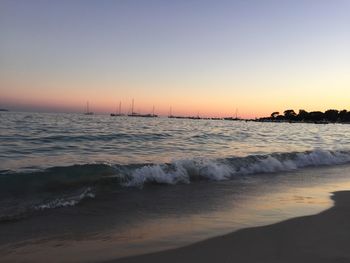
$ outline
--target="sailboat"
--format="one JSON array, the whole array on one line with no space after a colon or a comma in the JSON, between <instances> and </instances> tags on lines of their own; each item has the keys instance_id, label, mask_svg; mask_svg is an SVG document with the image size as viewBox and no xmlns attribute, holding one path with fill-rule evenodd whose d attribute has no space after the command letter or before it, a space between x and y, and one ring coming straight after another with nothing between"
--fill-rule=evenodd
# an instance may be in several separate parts
<instances>
[{"instance_id":1,"label":"sailboat","mask_svg":"<svg viewBox=\"0 0 350 263\"><path fill-rule=\"evenodd\" d=\"M238 117L238 110L236 107L235 118L233 117L225 117L224 120L226 120L237 121L241 119Z\"/></svg>"},{"instance_id":2,"label":"sailboat","mask_svg":"<svg viewBox=\"0 0 350 263\"><path fill-rule=\"evenodd\" d=\"M155 114L154 113L154 107L153 105L153 110L152 114L142 114L134 112L134 100L133 98L132 103L131 114L128 114L129 117L154 117L154 118L159 116Z\"/></svg>"},{"instance_id":3,"label":"sailboat","mask_svg":"<svg viewBox=\"0 0 350 263\"><path fill-rule=\"evenodd\" d=\"M88 115L93 115L94 113L89 110L89 102L87 102L86 112L83 114Z\"/></svg>"},{"instance_id":4,"label":"sailboat","mask_svg":"<svg viewBox=\"0 0 350 263\"><path fill-rule=\"evenodd\" d=\"M123 116L125 115L121 113L121 101L119 104L119 112L117 112L117 109L115 113L111 113L110 116Z\"/></svg>"},{"instance_id":5,"label":"sailboat","mask_svg":"<svg viewBox=\"0 0 350 263\"><path fill-rule=\"evenodd\" d=\"M168 118L176 118L176 116L172 115L172 107L170 106Z\"/></svg>"}]
</instances>

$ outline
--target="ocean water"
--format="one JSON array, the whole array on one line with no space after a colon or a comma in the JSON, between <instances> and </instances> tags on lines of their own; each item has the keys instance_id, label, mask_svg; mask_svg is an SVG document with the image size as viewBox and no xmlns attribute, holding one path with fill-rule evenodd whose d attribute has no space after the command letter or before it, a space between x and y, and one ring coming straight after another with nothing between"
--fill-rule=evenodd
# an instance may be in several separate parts
<instances>
[{"instance_id":1,"label":"ocean water","mask_svg":"<svg viewBox=\"0 0 350 263\"><path fill-rule=\"evenodd\" d=\"M3 112L0 116L0 237L0 249L10 262L15 262L22 253L28 257L28 251L38 251L32 262L40 258L40 249L32 249L33 240L52 254L61 253L63 248L68 257L63 261L87 261L81 256L87 251L99 249L112 258L179 246L247 226L266 223L290 217L319 211L330 205L325 192L340 189L348 186L350 155L350 125L338 124L319 125L314 124L266 123L236 121L114 117L99 115L27 113ZM58 240L65 240L64 244L57 245ZM80 240L79 245L71 242ZM16 257L10 251L16 251Z\"/></svg>"}]
</instances>

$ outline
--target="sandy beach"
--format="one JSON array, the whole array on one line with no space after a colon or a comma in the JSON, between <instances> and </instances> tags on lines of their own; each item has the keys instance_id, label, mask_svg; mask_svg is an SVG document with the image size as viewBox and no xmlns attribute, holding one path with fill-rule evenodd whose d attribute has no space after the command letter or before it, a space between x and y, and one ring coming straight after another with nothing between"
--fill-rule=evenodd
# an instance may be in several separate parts
<instances>
[{"instance_id":1,"label":"sandy beach","mask_svg":"<svg viewBox=\"0 0 350 263\"><path fill-rule=\"evenodd\" d=\"M230 234L214 238L188 246L182 248L139 256L119 259L109 262L120 263L147 262L250 262L294 262L328 262L350 262L350 191L342 191L333 193L332 198L334 202L333 207L319 214L310 216L295 218L267 226L250 228L237 231Z\"/></svg>"}]
</instances>

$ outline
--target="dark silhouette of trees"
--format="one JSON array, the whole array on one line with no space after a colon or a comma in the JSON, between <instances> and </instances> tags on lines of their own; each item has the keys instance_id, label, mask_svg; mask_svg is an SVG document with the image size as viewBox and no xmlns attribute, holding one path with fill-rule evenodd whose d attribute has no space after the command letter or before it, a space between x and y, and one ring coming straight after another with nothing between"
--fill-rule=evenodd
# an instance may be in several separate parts
<instances>
[{"instance_id":1,"label":"dark silhouette of trees","mask_svg":"<svg viewBox=\"0 0 350 263\"><path fill-rule=\"evenodd\" d=\"M346 122L350 123L350 111L344 110L339 111L334 109L330 109L324 112L324 113L320 111L316 111L308 112L302 109L299 110L297 115L293 109L289 109L284 111L284 115L279 115L279 112L273 112L270 117L260 118L259 121L278 121L301 122L324 123L328 123L330 122L335 123L337 122L342 123Z\"/></svg>"},{"instance_id":2,"label":"dark silhouette of trees","mask_svg":"<svg viewBox=\"0 0 350 263\"><path fill-rule=\"evenodd\" d=\"M327 110L324 114L325 119L331 122L336 122L338 120L339 116L339 112L338 110L330 109L331 110Z\"/></svg>"},{"instance_id":3,"label":"dark silhouette of trees","mask_svg":"<svg viewBox=\"0 0 350 263\"><path fill-rule=\"evenodd\" d=\"M310 112L309 115L309 120L312 121L317 122L326 121L325 118L325 116L323 112L319 111L312 111L314 112Z\"/></svg>"},{"instance_id":4,"label":"dark silhouette of trees","mask_svg":"<svg viewBox=\"0 0 350 263\"><path fill-rule=\"evenodd\" d=\"M284 112L284 116L286 120L296 120L296 116L297 116L294 110L290 109L289 110L285 110Z\"/></svg>"},{"instance_id":5,"label":"dark silhouette of trees","mask_svg":"<svg viewBox=\"0 0 350 263\"><path fill-rule=\"evenodd\" d=\"M343 110L339 112L338 116L338 120L341 122L350 122L350 112L347 111L347 110Z\"/></svg>"},{"instance_id":6,"label":"dark silhouette of trees","mask_svg":"<svg viewBox=\"0 0 350 263\"><path fill-rule=\"evenodd\" d=\"M307 121L309 118L309 113L306 111L302 109L300 109L298 114L297 117L298 121Z\"/></svg>"},{"instance_id":7,"label":"dark silhouette of trees","mask_svg":"<svg viewBox=\"0 0 350 263\"><path fill-rule=\"evenodd\" d=\"M279 112L275 112L271 113L271 118L275 119L279 114Z\"/></svg>"}]
</instances>

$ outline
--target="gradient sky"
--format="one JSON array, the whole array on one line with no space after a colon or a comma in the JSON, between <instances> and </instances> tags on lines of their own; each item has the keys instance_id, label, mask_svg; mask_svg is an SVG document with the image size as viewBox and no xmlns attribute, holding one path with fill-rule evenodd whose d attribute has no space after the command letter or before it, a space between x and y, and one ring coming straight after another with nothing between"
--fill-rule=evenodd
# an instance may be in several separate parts
<instances>
[{"instance_id":1,"label":"gradient sky","mask_svg":"<svg viewBox=\"0 0 350 263\"><path fill-rule=\"evenodd\" d=\"M218 116L232 116L238 107L240 117L258 117L289 108L311 110L325 110L329 108L350 109L350 1L295 0L289 1L232 1L159 1L145 0L114 1L62 0L56 1L0 0L0 107L7 107L14 110L65 111L83 111L87 100L94 112L111 112L122 100L123 110L127 111L134 97L136 110L146 113L155 105L157 113L166 115L171 105L175 114Z\"/></svg>"}]
</instances>

